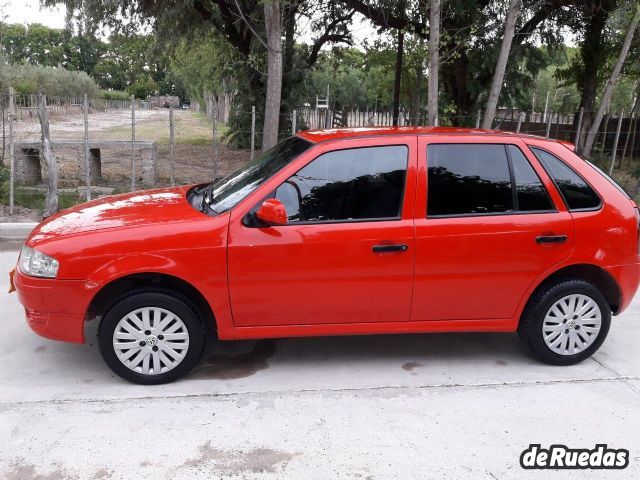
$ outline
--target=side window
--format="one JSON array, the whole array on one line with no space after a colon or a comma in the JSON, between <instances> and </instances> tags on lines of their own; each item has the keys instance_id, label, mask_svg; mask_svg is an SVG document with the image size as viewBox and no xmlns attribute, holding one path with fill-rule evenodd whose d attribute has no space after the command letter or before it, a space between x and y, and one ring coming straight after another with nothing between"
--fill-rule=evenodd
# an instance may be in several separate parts
<instances>
[{"instance_id":1,"label":"side window","mask_svg":"<svg viewBox=\"0 0 640 480\"><path fill-rule=\"evenodd\" d=\"M535 147L531 147L532 151L541 163L560 191L569 209L573 210L578 209L591 209L600 207L600 199L594 190L574 171L562 161L555 156L544 150Z\"/></svg>"},{"instance_id":2,"label":"side window","mask_svg":"<svg viewBox=\"0 0 640 480\"><path fill-rule=\"evenodd\" d=\"M433 144L428 146L428 216L471 214L482 214L510 212L514 209L511 179L508 161L504 145L498 144Z\"/></svg>"},{"instance_id":3,"label":"side window","mask_svg":"<svg viewBox=\"0 0 640 480\"><path fill-rule=\"evenodd\" d=\"M517 209L520 211L545 211L556 210L543 184L533 168L520 149L514 145L506 145L512 165L517 195Z\"/></svg>"},{"instance_id":4,"label":"side window","mask_svg":"<svg viewBox=\"0 0 640 480\"><path fill-rule=\"evenodd\" d=\"M406 146L380 146L334 151L321 155L299 171L277 188L275 195L285 205L289 222L352 220L392 218L400 217L407 165L408 150Z\"/></svg>"}]
</instances>

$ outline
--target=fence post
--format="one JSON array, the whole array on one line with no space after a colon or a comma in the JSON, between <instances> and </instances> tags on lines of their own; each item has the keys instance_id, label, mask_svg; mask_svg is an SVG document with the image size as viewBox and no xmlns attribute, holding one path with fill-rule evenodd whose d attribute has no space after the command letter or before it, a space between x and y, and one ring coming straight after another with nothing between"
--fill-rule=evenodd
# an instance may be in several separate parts
<instances>
[{"instance_id":1,"label":"fence post","mask_svg":"<svg viewBox=\"0 0 640 480\"><path fill-rule=\"evenodd\" d=\"M250 157L252 161L254 159L255 151L255 131L256 115L255 106L252 106L251 115L251 155Z\"/></svg>"},{"instance_id":2,"label":"fence post","mask_svg":"<svg viewBox=\"0 0 640 480\"><path fill-rule=\"evenodd\" d=\"M297 113L298 112L294 109L292 112L292 135L295 135L296 131Z\"/></svg>"},{"instance_id":3,"label":"fence post","mask_svg":"<svg viewBox=\"0 0 640 480\"><path fill-rule=\"evenodd\" d=\"M131 95L131 125L132 129L131 142L131 191L135 191L135 143L136 139L135 134L135 102L134 95Z\"/></svg>"},{"instance_id":4,"label":"fence post","mask_svg":"<svg viewBox=\"0 0 640 480\"><path fill-rule=\"evenodd\" d=\"M213 159L213 181L217 180L216 179L217 173L217 112L217 104L214 109L213 101L212 103L212 120L213 124L212 135Z\"/></svg>"},{"instance_id":5,"label":"fence post","mask_svg":"<svg viewBox=\"0 0 640 480\"><path fill-rule=\"evenodd\" d=\"M549 138L550 134L551 124L553 115L552 113L548 115L546 130L546 135L545 133L546 138Z\"/></svg>"},{"instance_id":6,"label":"fence post","mask_svg":"<svg viewBox=\"0 0 640 480\"><path fill-rule=\"evenodd\" d=\"M47 187L47 193L45 201L45 207L44 216L50 216L58 210L58 194L57 163L52 151L49 128L49 123L46 108L47 102L46 97L42 93L38 93L37 98L37 110L41 127L42 145L42 149L41 154L47 165L48 174Z\"/></svg>"},{"instance_id":7,"label":"fence post","mask_svg":"<svg viewBox=\"0 0 640 480\"><path fill-rule=\"evenodd\" d=\"M610 167L609 174L611 176L613 172L615 164L618 143L621 130L623 116L625 112L621 111L617 127L613 145L611 165Z\"/></svg>"},{"instance_id":8,"label":"fence post","mask_svg":"<svg viewBox=\"0 0 640 480\"><path fill-rule=\"evenodd\" d=\"M476 120L476 124L475 128L479 128L480 127L481 115L481 109L478 109L477 112Z\"/></svg>"},{"instance_id":9,"label":"fence post","mask_svg":"<svg viewBox=\"0 0 640 480\"><path fill-rule=\"evenodd\" d=\"M170 158L170 174L171 186L175 186L175 136L173 116L173 106L169 105L169 121L170 137L169 142L170 152L169 150Z\"/></svg>"},{"instance_id":10,"label":"fence post","mask_svg":"<svg viewBox=\"0 0 640 480\"><path fill-rule=\"evenodd\" d=\"M521 111L518 116L518 120L516 128L516 133L519 133L521 128L522 118L523 114Z\"/></svg>"},{"instance_id":11,"label":"fence post","mask_svg":"<svg viewBox=\"0 0 640 480\"><path fill-rule=\"evenodd\" d=\"M89 157L89 149L88 126L88 96L85 92L83 100L84 133L84 155L86 187L87 188L86 197L87 201L91 201L91 175Z\"/></svg>"},{"instance_id":12,"label":"fence post","mask_svg":"<svg viewBox=\"0 0 640 480\"><path fill-rule=\"evenodd\" d=\"M16 106L15 89L12 87L9 88L9 159L10 167L9 190L9 215L14 215L14 193L15 171L15 155L14 132L14 121Z\"/></svg>"},{"instance_id":13,"label":"fence post","mask_svg":"<svg viewBox=\"0 0 640 480\"><path fill-rule=\"evenodd\" d=\"M576 134L574 141L576 152L579 153L581 149L580 146L580 139L583 117L584 111L584 107L581 107L579 111Z\"/></svg>"}]
</instances>

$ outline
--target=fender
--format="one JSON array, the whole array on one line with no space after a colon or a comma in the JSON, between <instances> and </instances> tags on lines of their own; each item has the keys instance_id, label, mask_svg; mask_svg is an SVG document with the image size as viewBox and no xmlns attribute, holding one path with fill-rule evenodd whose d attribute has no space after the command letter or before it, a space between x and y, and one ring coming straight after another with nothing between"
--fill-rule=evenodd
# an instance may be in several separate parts
<instances>
[{"instance_id":1,"label":"fender","mask_svg":"<svg viewBox=\"0 0 640 480\"><path fill-rule=\"evenodd\" d=\"M600 269L610 276L615 283L619 286L619 282L617 278L613 277L609 271L604 267L595 263L583 262L576 262L574 258L570 260L566 260L554 265L542 273L534 280L525 293L519 303L515 313L510 322L509 330L514 331L518 329L520 318L532 294L545 280L557 272L568 267L589 265Z\"/></svg>"},{"instance_id":2,"label":"fender","mask_svg":"<svg viewBox=\"0 0 640 480\"><path fill-rule=\"evenodd\" d=\"M137 274L164 274L180 280L190 285L200 293L213 313L219 338L233 338L233 324L228 294L227 284L216 286L187 278L175 272L180 271L176 262L172 259L160 254L142 254L128 255L109 262L97 269L88 276L86 283L88 289L93 290L91 301L107 285L119 279Z\"/></svg>"}]
</instances>

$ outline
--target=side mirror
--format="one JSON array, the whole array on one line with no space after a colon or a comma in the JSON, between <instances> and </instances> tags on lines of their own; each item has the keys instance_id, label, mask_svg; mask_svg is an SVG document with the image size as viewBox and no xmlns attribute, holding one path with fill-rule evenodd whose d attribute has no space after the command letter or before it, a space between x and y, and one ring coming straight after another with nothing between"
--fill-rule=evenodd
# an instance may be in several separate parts
<instances>
[{"instance_id":1,"label":"side mirror","mask_svg":"<svg viewBox=\"0 0 640 480\"><path fill-rule=\"evenodd\" d=\"M274 198L271 198L264 201L255 214L259 220L268 225L283 225L287 224L288 220L286 209L282 202Z\"/></svg>"}]
</instances>

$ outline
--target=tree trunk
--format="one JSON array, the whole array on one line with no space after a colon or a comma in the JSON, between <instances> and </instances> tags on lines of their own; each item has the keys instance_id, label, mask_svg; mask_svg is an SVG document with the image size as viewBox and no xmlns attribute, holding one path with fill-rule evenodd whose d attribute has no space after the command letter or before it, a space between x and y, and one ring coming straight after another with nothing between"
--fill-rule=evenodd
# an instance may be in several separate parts
<instances>
[{"instance_id":1,"label":"tree trunk","mask_svg":"<svg viewBox=\"0 0 640 480\"><path fill-rule=\"evenodd\" d=\"M584 32L584 38L580 46L580 55L583 66L579 79L579 87L581 95L580 107L584 108L583 118L580 138L575 140L578 151L582 151L585 143L585 139L591 126L594 114L598 82L599 70L606 60L606 47L603 37L603 32L611 11L615 4L616 0L612 0L605 5L602 1L589 3L591 9L587 12L589 19Z\"/></svg>"},{"instance_id":2,"label":"tree trunk","mask_svg":"<svg viewBox=\"0 0 640 480\"><path fill-rule=\"evenodd\" d=\"M281 19L280 4L279 0L269 0L264 3L265 22L267 41L267 84L264 119L262 145L262 149L265 150L276 144L278 139L280 107L281 103L282 81L282 56L281 33Z\"/></svg>"},{"instance_id":3,"label":"tree trunk","mask_svg":"<svg viewBox=\"0 0 640 480\"><path fill-rule=\"evenodd\" d=\"M507 63L513 39L517 18L519 14L521 6L521 0L510 0L510 3L506 18L504 34L489 93L482 122L481 127L485 129L490 129L494 118L499 97L504 78Z\"/></svg>"},{"instance_id":4,"label":"tree trunk","mask_svg":"<svg viewBox=\"0 0 640 480\"><path fill-rule=\"evenodd\" d=\"M625 36L621 50L615 65L606 83L601 102L587 136L583 153L585 157L589 157L591 153L596 135L602 119L611 99L614 85L617 81L621 70L626 58L636 29L640 20L640 5L637 5L635 12Z\"/></svg>"},{"instance_id":5,"label":"tree trunk","mask_svg":"<svg viewBox=\"0 0 640 480\"><path fill-rule=\"evenodd\" d=\"M397 126L399 122L400 94L404 48L404 33L402 29L398 29L397 48L394 83L393 100L393 126Z\"/></svg>"},{"instance_id":6,"label":"tree trunk","mask_svg":"<svg viewBox=\"0 0 640 480\"><path fill-rule=\"evenodd\" d=\"M429 25L428 67L429 70L428 77L428 98L427 102L428 118L429 125L434 126L438 124L438 96L439 60L440 28L440 12L441 4L440 0L430 0Z\"/></svg>"},{"instance_id":7,"label":"tree trunk","mask_svg":"<svg viewBox=\"0 0 640 480\"><path fill-rule=\"evenodd\" d=\"M45 202L44 217L47 217L58 211L58 178L57 163L52 151L49 129L49 123L46 108L46 97L40 93L37 94L37 111L40 123L42 144L41 151L41 156L47 166L48 175L47 186L47 192Z\"/></svg>"}]
</instances>

